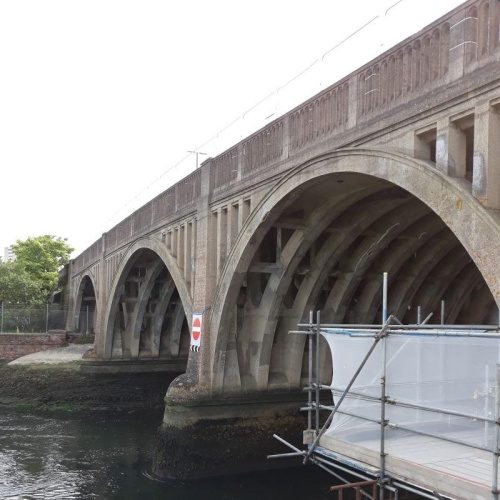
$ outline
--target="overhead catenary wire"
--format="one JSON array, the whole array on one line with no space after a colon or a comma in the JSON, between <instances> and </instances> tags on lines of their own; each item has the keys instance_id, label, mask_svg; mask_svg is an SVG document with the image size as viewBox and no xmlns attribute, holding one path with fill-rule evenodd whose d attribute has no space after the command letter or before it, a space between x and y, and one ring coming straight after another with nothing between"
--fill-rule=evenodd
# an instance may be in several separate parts
<instances>
[{"instance_id":1,"label":"overhead catenary wire","mask_svg":"<svg viewBox=\"0 0 500 500\"><path fill-rule=\"evenodd\" d=\"M324 62L325 58L338 49L375 22L380 16L376 15L356 28L351 32L321 54L287 80L284 84L280 85L243 111L198 146L192 151L201 151L221 136L224 132L238 124L249 114L269 99L280 94L285 89L291 85L314 67ZM167 175L171 173L187 160L193 153L181 156L177 161L166 168L162 173L143 188L134 196L129 199L108 217L105 222L106 226L113 223L116 216L132 205L141 198L141 196L151 189ZM404 0L398 0L387 7L384 15L387 15L389 11ZM319 81L319 87L323 86L323 82Z\"/></svg>"}]
</instances>

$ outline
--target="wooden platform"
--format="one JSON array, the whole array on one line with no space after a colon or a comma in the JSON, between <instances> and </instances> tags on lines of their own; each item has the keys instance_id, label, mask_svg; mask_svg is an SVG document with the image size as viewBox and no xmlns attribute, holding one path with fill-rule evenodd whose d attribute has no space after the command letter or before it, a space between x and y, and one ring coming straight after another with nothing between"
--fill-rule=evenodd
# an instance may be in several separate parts
<instances>
[{"instance_id":1,"label":"wooden platform","mask_svg":"<svg viewBox=\"0 0 500 500\"><path fill-rule=\"evenodd\" d=\"M444 496L463 500L498 499L491 491L492 480L493 454L466 446L448 442L435 438L406 433L396 439L386 439L386 473L394 479L436 492ZM380 467L380 439L357 440L354 444L327 433L320 438L318 453L334 458L343 462L349 462L372 473Z\"/></svg>"}]
</instances>

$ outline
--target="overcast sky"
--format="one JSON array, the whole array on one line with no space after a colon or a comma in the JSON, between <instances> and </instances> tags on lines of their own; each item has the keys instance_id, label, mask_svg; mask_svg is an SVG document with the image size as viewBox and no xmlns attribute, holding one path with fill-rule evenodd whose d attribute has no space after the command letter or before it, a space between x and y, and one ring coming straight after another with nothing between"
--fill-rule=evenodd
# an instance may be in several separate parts
<instances>
[{"instance_id":1,"label":"overcast sky","mask_svg":"<svg viewBox=\"0 0 500 500\"><path fill-rule=\"evenodd\" d=\"M1 0L0 5L0 250L19 239L46 234L66 237L77 255L130 213L195 168L195 158L186 151L197 150L212 156L286 111L397 42L463 2L457 0L363 0L344 2L337 0L133 0L59 0ZM330 50L365 25L363 30L334 50ZM267 99L251 112L246 112L268 95ZM235 121L224 133L217 133ZM310 70L294 79L308 66Z\"/></svg>"}]
</instances>

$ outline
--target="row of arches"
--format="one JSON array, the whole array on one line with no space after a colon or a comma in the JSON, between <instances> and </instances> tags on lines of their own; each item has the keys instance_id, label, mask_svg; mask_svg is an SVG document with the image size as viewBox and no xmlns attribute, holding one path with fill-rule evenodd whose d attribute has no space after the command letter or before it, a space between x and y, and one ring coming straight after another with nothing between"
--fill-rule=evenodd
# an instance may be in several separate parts
<instances>
[{"instance_id":1,"label":"row of arches","mask_svg":"<svg viewBox=\"0 0 500 500\"><path fill-rule=\"evenodd\" d=\"M389 272L389 311L405 323L416 323L418 306L424 315L433 314L431 322L439 323L442 300L446 304L444 321L451 324L489 324L498 322L498 310L491 288L491 263L481 261L483 244L492 252L498 251L497 226L485 224L484 210L460 185L459 181L446 178L426 164L395 155L355 150L330 154L302 165L275 186L248 218L227 258L207 322L212 341L202 346L209 355L212 388L227 394L274 390L295 390L305 383L308 352L304 336L288 334L299 323L307 321L310 310L321 310L323 322L376 324L381 322L382 272ZM124 256L107 305L103 353L109 359L157 359L187 356L189 352L190 298L175 267L161 245L142 240L135 243ZM321 349L322 379L327 380L333 371L325 344ZM81 282L80 305L93 293L86 277ZM474 222L474 232L463 231L464 221ZM459 206L455 200L456 196L462 196ZM482 244L477 235L488 240Z\"/></svg>"},{"instance_id":2,"label":"row of arches","mask_svg":"<svg viewBox=\"0 0 500 500\"><path fill-rule=\"evenodd\" d=\"M146 360L165 359L188 359L190 336L185 305L187 291L184 289L184 303L179 292L179 286L170 272L164 259L158 252L158 243L153 242L148 249L148 240L134 245L123 257L117 269L106 311L103 337L99 346L101 357L111 360L127 360L142 359ZM76 300L75 315L78 320L76 325L82 332L85 328L85 312L89 303L96 304L96 288L91 276L87 275L81 280ZM97 327L98 314L92 313L93 328Z\"/></svg>"}]
</instances>

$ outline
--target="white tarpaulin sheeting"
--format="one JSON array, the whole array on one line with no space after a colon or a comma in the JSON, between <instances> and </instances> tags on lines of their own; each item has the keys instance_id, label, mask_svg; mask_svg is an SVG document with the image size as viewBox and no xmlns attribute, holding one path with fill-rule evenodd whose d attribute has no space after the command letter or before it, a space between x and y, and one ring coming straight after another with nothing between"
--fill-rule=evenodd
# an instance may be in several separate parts
<instances>
[{"instance_id":1,"label":"white tarpaulin sheeting","mask_svg":"<svg viewBox=\"0 0 500 500\"><path fill-rule=\"evenodd\" d=\"M386 349L386 397L399 403L408 403L472 415L467 418L386 404L386 418L390 424L397 424L408 429L456 439L479 446L493 446L493 424L478 420L478 417L495 418L496 373L500 352L500 340L487 338L432 336L406 333L389 335L386 339L380 341L351 388L352 393L376 397L378 401L351 395L343 401L326 434L346 441L377 449L380 441L380 425L381 411L381 379L384 367L384 349ZM330 347L333 359L333 374L332 387L342 390L346 387L374 342L374 337L353 336L341 331L336 332L327 330L322 332ZM390 425L386 429L386 451L391 452L391 442L407 436L407 431L391 429ZM341 411L365 417L369 420L342 414ZM340 393L334 390L334 401L338 401Z\"/></svg>"}]
</instances>

